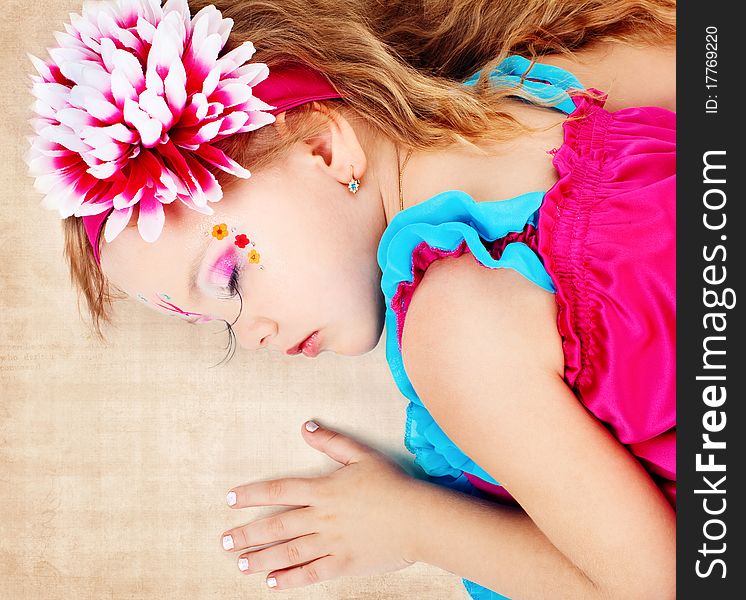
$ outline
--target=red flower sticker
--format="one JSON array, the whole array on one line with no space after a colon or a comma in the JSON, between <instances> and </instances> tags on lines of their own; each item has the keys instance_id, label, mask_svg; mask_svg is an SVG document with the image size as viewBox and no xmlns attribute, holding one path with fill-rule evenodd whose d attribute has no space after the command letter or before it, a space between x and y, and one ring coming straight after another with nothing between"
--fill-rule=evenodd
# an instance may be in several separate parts
<instances>
[{"instance_id":1,"label":"red flower sticker","mask_svg":"<svg viewBox=\"0 0 746 600\"><path fill-rule=\"evenodd\" d=\"M246 247L250 242L249 238L244 234L240 234L236 236L235 237L235 245L242 249Z\"/></svg>"}]
</instances>

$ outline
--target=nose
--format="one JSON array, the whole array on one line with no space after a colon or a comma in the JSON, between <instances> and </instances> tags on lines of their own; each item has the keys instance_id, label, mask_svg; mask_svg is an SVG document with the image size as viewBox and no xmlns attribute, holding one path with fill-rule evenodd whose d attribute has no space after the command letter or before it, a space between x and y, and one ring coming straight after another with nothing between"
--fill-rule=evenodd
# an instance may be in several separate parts
<instances>
[{"instance_id":1,"label":"nose","mask_svg":"<svg viewBox=\"0 0 746 600\"><path fill-rule=\"evenodd\" d=\"M277 324L272 320L261 318L249 323L240 324L238 328L234 328L239 346L243 349L251 351L267 347L273 338L277 336L278 330Z\"/></svg>"}]
</instances>

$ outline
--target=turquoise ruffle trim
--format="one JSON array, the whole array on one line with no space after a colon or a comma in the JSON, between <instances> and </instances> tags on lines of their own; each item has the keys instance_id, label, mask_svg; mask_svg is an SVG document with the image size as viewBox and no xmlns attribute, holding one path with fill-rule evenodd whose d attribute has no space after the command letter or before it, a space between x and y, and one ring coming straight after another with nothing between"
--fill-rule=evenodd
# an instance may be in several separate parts
<instances>
[{"instance_id":1,"label":"turquoise ruffle trim","mask_svg":"<svg viewBox=\"0 0 746 600\"><path fill-rule=\"evenodd\" d=\"M504 82L512 84L524 92L528 92L540 99L552 103L552 107L568 114L572 113L576 108L574 103L567 91L571 89L583 90L584 88L574 75L560 68L536 62L531 68L531 61L515 54L503 60L490 74L490 81L498 83ZM482 72L480 70L462 83L468 86L474 85ZM527 71L530 79L523 79ZM532 81L532 78L548 82Z\"/></svg>"},{"instance_id":2,"label":"turquoise ruffle trim","mask_svg":"<svg viewBox=\"0 0 746 600\"><path fill-rule=\"evenodd\" d=\"M404 369L397 332L397 317L391 305L400 283L414 280L412 255L417 246L424 241L431 247L447 251L454 251L464 241L470 251L483 265L493 268L512 268L546 291L555 292L551 279L537 255L525 244L518 242L508 243L499 259L493 258L483 243L497 240L512 232L520 232L529 224L537 226L538 210L543 199L544 192L533 192L508 200L478 203L465 192L454 190L437 195L397 214L386 229L379 244L377 256L382 273L381 287L386 299L386 357L398 388L408 401L404 445L415 457L415 461L433 482L473 495L478 492L464 474L464 470L498 486L497 481L453 443L434 420L417 395ZM474 600L504 600L503 596L465 579L464 585Z\"/></svg>"}]
</instances>

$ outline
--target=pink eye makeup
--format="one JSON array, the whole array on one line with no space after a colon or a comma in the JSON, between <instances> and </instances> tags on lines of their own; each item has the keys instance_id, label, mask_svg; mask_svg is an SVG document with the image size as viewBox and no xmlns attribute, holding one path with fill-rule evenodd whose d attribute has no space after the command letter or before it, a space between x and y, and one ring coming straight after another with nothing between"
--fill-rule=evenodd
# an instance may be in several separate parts
<instances>
[{"instance_id":1,"label":"pink eye makeup","mask_svg":"<svg viewBox=\"0 0 746 600\"><path fill-rule=\"evenodd\" d=\"M239 287L239 276L242 264L244 261L233 246L228 246L208 268L207 275L207 284L212 287L218 288L227 291L229 298L237 296Z\"/></svg>"}]
</instances>

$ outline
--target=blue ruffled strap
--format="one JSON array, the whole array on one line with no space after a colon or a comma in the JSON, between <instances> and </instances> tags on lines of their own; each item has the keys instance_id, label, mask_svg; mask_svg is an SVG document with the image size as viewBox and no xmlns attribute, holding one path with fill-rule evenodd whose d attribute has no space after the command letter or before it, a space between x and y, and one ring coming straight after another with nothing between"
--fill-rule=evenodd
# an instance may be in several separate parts
<instances>
[{"instance_id":1,"label":"blue ruffled strap","mask_svg":"<svg viewBox=\"0 0 746 600\"><path fill-rule=\"evenodd\" d=\"M440 194L397 214L391 221L380 241L377 257L382 273L381 287L386 299L386 357L397 387L408 400L404 444L431 481L473 495L479 494L463 472L473 474L485 481L500 485L492 476L458 448L434 420L417 395L404 369L398 336L397 317L391 304L400 284L414 280L413 253L420 243L425 242L431 247L451 252L465 241L472 255L489 268L512 268L546 291L555 292L551 279L537 255L524 242L507 243L499 259L493 258L483 243L495 241L513 232L523 231L527 225L537 226L538 214L543 198L543 192L528 193L509 200L478 203L464 191L451 190ZM502 600L506 597L463 578L466 589L475 600Z\"/></svg>"},{"instance_id":2,"label":"blue ruffled strap","mask_svg":"<svg viewBox=\"0 0 746 600\"><path fill-rule=\"evenodd\" d=\"M431 247L449 251L455 250L462 242L466 242L470 251L483 265L493 268L512 268L547 291L555 292L554 285L539 258L528 246L520 242L509 243L504 249L500 259L493 259L481 240L494 241L510 233L523 231L528 224L535 226L543 195L539 192L528 193L509 200L477 203L470 195L462 191L452 190L437 195L396 215L389 224L380 241L377 256L382 273L381 285L386 301L386 357L397 387L409 401L405 431L405 447L415 455L415 461L428 475L458 478L464 470L496 485L500 484L451 441L432 417L416 393L405 371L397 331L397 316L392 307L392 300L402 282L412 282L414 278L412 255L417 246L424 241Z\"/></svg>"},{"instance_id":3,"label":"blue ruffled strap","mask_svg":"<svg viewBox=\"0 0 746 600\"><path fill-rule=\"evenodd\" d=\"M572 113L577 108L567 92L571 89L583 90L584 86L579 82L575 76L559 67L538 63L531 65L531 61L521 56L515 55L505 58L490 74L490 81L504 81L516 85L545 101L552 102L552 107L562 111L566 114ZM481 74L481 70L462 82L465 85L470 86L475 84ZM531 79L523 79L527 76Z\"/></svg>"}]
</instances>

